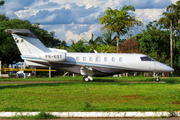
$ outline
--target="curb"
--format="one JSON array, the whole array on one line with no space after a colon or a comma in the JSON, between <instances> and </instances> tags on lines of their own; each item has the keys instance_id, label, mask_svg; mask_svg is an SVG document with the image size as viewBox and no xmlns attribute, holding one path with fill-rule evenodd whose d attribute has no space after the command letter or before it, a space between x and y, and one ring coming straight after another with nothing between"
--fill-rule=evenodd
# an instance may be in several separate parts
<instances>
[{"instance_id":1,"label":"curb","mask_svg":"<svg viewBox=\"0 0 180 120\"><path fill-rule=\"evenodd\" d=\"M72 117L102 117L100 118L107 117L173 117L171 116L176 117L180 117L180 111L176 111L178 112L47 112L45 113L49 113L57 117L65 117L63 118ZM41 112L0 112L0 117L5 117L22 116L32 116L37 115Z\"/></svg>"}]
</instances>

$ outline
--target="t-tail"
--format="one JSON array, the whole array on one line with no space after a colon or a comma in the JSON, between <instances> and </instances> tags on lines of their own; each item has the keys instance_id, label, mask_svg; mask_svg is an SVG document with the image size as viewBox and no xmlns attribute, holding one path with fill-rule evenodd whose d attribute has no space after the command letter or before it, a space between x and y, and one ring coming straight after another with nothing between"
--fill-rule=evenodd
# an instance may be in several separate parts
<instances>
[{"instance_id":1,"label":"t-tail","mask_svg":"<svg viewBox=\"0 0 180 120\"><path fill-rule=\"evenodd\" d=\"M41 65L50 66L50 62L61 62L65 60L65 53L64 51L59 52L59 50L55 50L58 52L54 52L53 49L45 47L42 43L30 30L26 29L6 29L5 31L12 34L13 37L20 51L22 59L24 59L28 65Z\"/></svg>"},{"instance_id":2,"label":"t-tail","mask_svg":"<svg viewBox=\"0 0 180 120\"><path fill-rule=\"evenodd\" d=\"M7 31L5 32L11 33L20 51L22 55L35 54L39 54L49 52L51 52L50 49L46 48L42 43L30 30L26 29L8 29L4 31Z\"/></svg>"}]
</instances>

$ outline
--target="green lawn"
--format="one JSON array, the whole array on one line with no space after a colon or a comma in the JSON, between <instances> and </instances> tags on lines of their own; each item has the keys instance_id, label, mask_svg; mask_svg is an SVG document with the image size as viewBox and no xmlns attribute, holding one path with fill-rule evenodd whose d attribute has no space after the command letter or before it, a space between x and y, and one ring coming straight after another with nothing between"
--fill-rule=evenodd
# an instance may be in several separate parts
<instances>
[{"instance_id":1,"label":"green lawn","mask_svg":"<svg viewBox=\"0 0 180 120\"><path fill-rule=\"evenodd\" d=\"M64 77L54 77L50 78L46 77L42 78L32 77L27 77L26 79L22 78L0 78L0 82L3 81L82 81L83 77L81 76L75 76L74 79L71 75L71 77L66 76Z\"/></svg>"},{"instance_id":2,"label":"green lawn","mask_svg":"<svg viewBox=\"0 0 180 120\"><path fill-rule=\"evenodd\" d=\"M56 83L32 84L0 84L0 111L65 111L126 111L180 111L180 78L166 78L160 79L166 83L155 83L157 82L149 83L144 82L142 83L138 83L120 82L123 81L132 81L134 77L130 78L110 78L107 77L103 78L95 78L93 82L78 82ZM134 78L134 81L154 81L154 78L140 78L136 77L138 78ZM69 80L80 81L81 77L72 78L68 76ZM36 78L32 79L29 78L24 80L32 81L36 81L41 80ZM45 78L54 81L61 78ZM4 80L1 78L2 81L6 81Z\"/></svg>"}]
</instances>

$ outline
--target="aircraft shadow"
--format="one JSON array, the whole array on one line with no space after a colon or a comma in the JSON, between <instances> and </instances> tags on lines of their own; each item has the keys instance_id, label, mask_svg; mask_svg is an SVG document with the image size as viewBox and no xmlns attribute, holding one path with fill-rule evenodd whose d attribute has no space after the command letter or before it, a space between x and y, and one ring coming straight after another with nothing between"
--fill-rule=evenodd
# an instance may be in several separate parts
<instances>
[{"instance_id":1,"label":"aircraft shadow","mask_svg":"<svg viewBox=\"0 0 180 120\"><path fill-rule=\"evenodd\" d=\"M7 89L12 89L10 88L14 89L25 88L32 87L47 86L54 86L52 87L59 86L64 86L62 85L70 86L82 84L83 85L91 84L96 85L109 85L116 84L118 84L116 83L118 82L109 81L107 82L104 81L104 82L100 80L101 81L86 82L60 82L56 83L58 82L54 83L37 83L39 82L35 83L36 82L30 83L25 84L27 83L20 83L8 84L7 82L5 86L0 86L0 90ZM118 83L120 86L121 85L127 85L130 83Z\"/></svg>"},{"instance_id":2,"label":"aircraft shadow","mask_svg":"<svg viewBox=\"0 0 180 120\"><path fill-rule=\"evenodd\" d=\"M101 85L111 85L116 84L121 85L125 85L141 83L149 84L154 83L152 84L156 83L171 84L180 84L180 79L178 78L173 78L171 79L163 79L159 82L153 81L131 81L121 80L123 81L117 80L101 79L93 79L95 80L91 82L75 81L58 81L60 82L54 81L54 84L52 80L50 83L44 82L45 83L41 82L42 83L36 82L38 83L34 82L22 83L21 82L11 83L12 84L4 83L7 85L3 86L0 86L0 90L5 89L11 89L12 87L12 89L16 88L14 89L30 87L47 86L56 86L67 85L65 86L69 85L69 86L81 84L87 85L85 84Z\"/></svg>"}]
</instances>

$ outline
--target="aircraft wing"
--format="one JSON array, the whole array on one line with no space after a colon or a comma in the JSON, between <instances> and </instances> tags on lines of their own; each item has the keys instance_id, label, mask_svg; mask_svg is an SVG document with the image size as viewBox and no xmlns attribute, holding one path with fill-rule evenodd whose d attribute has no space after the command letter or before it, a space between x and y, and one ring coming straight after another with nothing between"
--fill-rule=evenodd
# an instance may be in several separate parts
<instances>
[{"instance_id":1,"label":"aircraft wing","mask_svg":"<svg viewBox=\"0 0 180 120\"><path fill-rule=\"evenodd\" d=\"M97 66L85 67L83 67L85 66L81 67L80 71L82 76L83 75L87 75L100 76L104 76L118 73L121 72L117 69L108 68L102 67L95 67Z\"/></svg>"}]
</instances>

